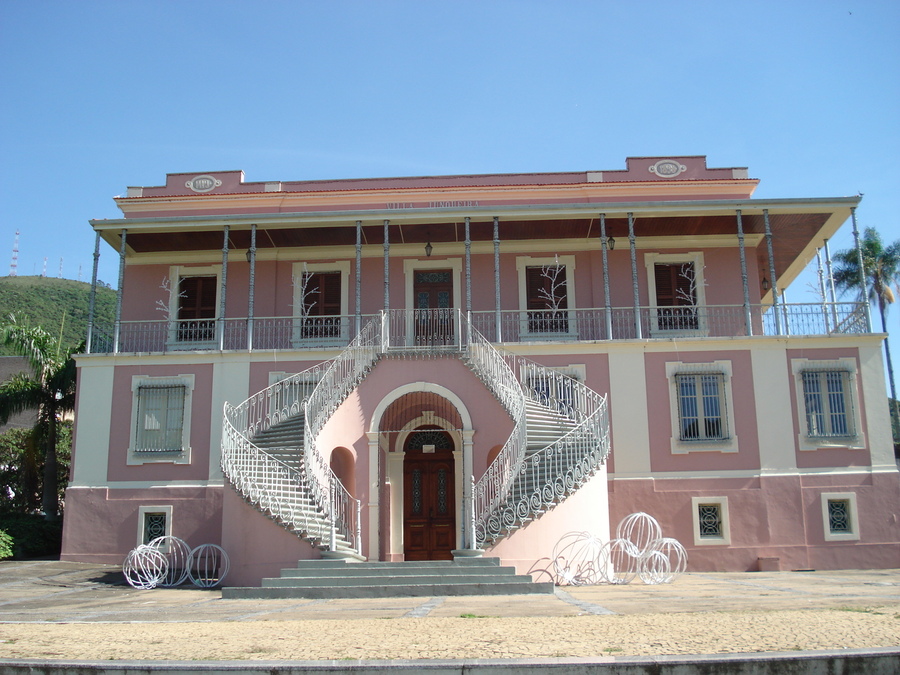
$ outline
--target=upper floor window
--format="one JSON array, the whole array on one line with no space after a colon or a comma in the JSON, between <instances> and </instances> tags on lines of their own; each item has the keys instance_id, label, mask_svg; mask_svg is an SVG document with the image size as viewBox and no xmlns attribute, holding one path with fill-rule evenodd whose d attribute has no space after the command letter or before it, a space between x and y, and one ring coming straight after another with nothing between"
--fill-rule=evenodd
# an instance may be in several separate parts
<instances>
[{"instance_id":1,"label":"upper floor window","mask_svg":"<svg viewBox=\"0 0 900 675\"><path fill-rule=\"evenodd\" d=\"M517 263L520 280L520 307L526 310L521 330L525 335L538 336L571 335L575 333L574 318L570 310L574 308L574 256L557 256L553 258L518 258Z\"/></svg>"},{"instance_id":2,"label":"upper floor window","mask_svg":"<svg viewBox=\"0 0 900 675\"><path fill-rule=\"evenodd\" d=\"M293 342L298 345L333 346L348 339L350 325L348 291L350 263L346 260L330 263L295 263L292 270L294 319Z\"/></svg>"},{"instance_id":3,"label":"upper floor window","mask_svg":"<svg viewBox=\"0 0 900 675\"><path fill-rule=\"evenodd\" d=\"M217 302L218 281L215 275L208 276L181 276L178 287L177 338L178 342L199 342L212 341L214 337Z\"/></svg>"},{"instance_id":4,"label":"upper floor window","mask_svg":"<svg viewBox=\"0 0 900 675\"><path fill-rule=\"evenodd\" d=\"M669 334L675 332L694 334L698 331L705 330L705 322L701 308L705 303L705 284L702 252L681 254L648 253L644 255L648 274L649 298L651 306L651 333L662 333Z\"/></svg>"}]
</instances>

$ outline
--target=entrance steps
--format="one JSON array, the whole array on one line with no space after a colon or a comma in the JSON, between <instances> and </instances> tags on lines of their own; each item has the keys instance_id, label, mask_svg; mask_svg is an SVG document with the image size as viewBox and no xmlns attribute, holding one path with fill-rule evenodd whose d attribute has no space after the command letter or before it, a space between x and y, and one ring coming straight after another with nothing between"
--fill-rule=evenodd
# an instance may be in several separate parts
<instances>
[{"instance_id":1,"label":"entrance steps","mask_svg":"<svg viewBox=\"0 0 900 675\"><path fill-rule=\"evenodd\" d=\"M499 558L466 558L449 561L354 562L338 559L301 560L295 568L282 570L280 577L263 579L261 587L226 587L222 589L222 599L266 599L289 598L327 599L481 595L507 595L553 593L553 582L534 582L529 575L517 575L514 568L501 566Z\"/></svg>"}]
</instances>

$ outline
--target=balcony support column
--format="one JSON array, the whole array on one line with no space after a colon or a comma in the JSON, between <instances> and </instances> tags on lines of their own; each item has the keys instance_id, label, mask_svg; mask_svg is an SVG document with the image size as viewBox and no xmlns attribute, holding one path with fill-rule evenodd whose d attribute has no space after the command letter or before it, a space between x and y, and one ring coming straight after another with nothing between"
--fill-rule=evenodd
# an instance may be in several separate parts
<instances>
[{"instance_id":1,"label":"balcony support column","mask_svg":"<svg viewBox=\"0 0 900 675\"><path fill-rule=\"evenodd\" d=\"M93 327L95 315L96 294L100 251L100 232L97 230L95 238L95 245L93 257L93 266L91 286L89 301L88 320L86 336L86 342L85 353L89 354L92 353L92 343Z\"/></svg>"},{"instance_id":2,"label":"balcony support column","mask_svg":"<svg viewBox=\"0 0 900 675\"><path fill-rule=\"evenodd\" d=\"M764 209L763 213L765 229L765 235L767 246L769 273L771 280L771 286L773 297L773 309L775 320L775 328L777 336L782 334L781 321L781 317L779 305L779 291L775 263L771 230L768 209Z\"/></svg>"},{"instance_id":3,"label":"balcony support column","mask_svg":"<svg viewBox=\"0 0 900 675\"><path fill-rule=\"evenodd\" d=\"M255 286L255 275L256 255L257 251L256 246L257 224L251 224L251 238L250 247L248 252L249 260L249 279L248 302L247 337L247 347L248 351L252 351L253 347L254 316Z\"/></svg>"},{"instance_id":4,"label":"balcony support column","mask_svg":"<svg viewBox=\"0 0 900 675\"><path fill-rule=\"evenodd\" d=\"M866 280L865 269L856 216L856 207L851 207L851 214L853 229L854 242L857 255L858 266L861 273L859 282L860 286L861 300L864 304L864 314L865 318L866 332L872 333L872 320L870 304L868 300L868 290Z\"/></svg>"},{"instance_id":5,"label":"balcony support column","mask_svg":"<svg viewBox=\"0 0 900 675\"><path fill-rule=\"evenodd\" d=\"M742 286L743 294L743 306L745 317L745 323L746 333L749 337L753 335L748 278L747 271L745 245L743 228L742 223L742 212L739 208L736 212L736 222L739 247Z\"/></svg>"},{"instance_id":6,"label":"balcony support column","mask_svg":"<svg viewBox=\"0 0 900 675\"><path fill-rule=\"evenodd\" d=\"M389 309L389 251L390 247L389 238L389 220L385 219L383 222L383 233L384 269L384 309L386 313Z\"/></svg>"},{"instance_id":7,"label":"balcony support column","mask_svg":"<svg viewBox=\"0 0 900 675\"><path fill-rule=\"evenodd\" d=\"M827 309L827 295L825 281L825 274L822 259L821 249L817 248L816 251L817 273L819 288L819 292L822 299L822 315L826 333L830 333L831 329L829 323L829 315Z\"/></svg>"},{"instance_id":8,"label":"balcony support column","mask_svg":"<svg viewBox=\"0 0 900 675\"><path fill-rule=\"evenodd\" d=\"M220 287L220 297L218 319L217 324L218 328L217 331L218 349L223 351L224 345L226 297L229 243L230 226L225 224L223 234L222 263L222 267Z\"/></svg>"},{"instance_id":9,"label":"balcony support column","mask_svg":"<svg viewBox=\"0 0 900 675\"><path fill-rule=\"evenodd\" d=\"M628 212L629 243L631 264L633 291L633 304L635 328L635 337L642 340L642 324L640 310L640 300L638 278L634 224L634 217L632 212Z\"/></svg>"},{"instance_id":10,"label":"balcony support column","mask_svg":"<svg viewBox=\"0 0 900 675\"><path fill-rule=\"evenodd\" d=\"M838 320L836 303L837 303L836 291L833 276L832 263L828 243L828 239L825 239L823 246L825 254L826 268L826 279L828 287L828 296L825 301L831 303L833 326L838 327Z\"/></svg>"},{"instance_id":11,"label":"balcony support column","mask_svg":"<svg viewBox=\"0 0 900 675\"><path fill-rule=\"evenodd\" d=\"M605 213L599 214L600 222L601 242L603 277L605 327L606 329L606 339L612 340L612 322L610 292L608 262L608 238L606 232Z\"/></svg>"},{"instance_id":12,"label":"balcony support column","mask_svg":"<svg viewBox=\"0 0 900 675\"><path fill-rule=\"evenodd\" d=\"M361 310L360 306L361 298L361 260L362 238L362 221L357 219L356 226L355 273L355 334L358 335L361 330Z\"/></svg>"},{"instance_id":13,"label":"balcony support column","mask_svg":"<svg viewBox=\"0 0 900 675\"><path fill-rule=\"evenodd\" d=\"M502 317L500 287L500 250L499 227L499 216L493 216L493 235L494 257L494 276L495 308L496 340L498 343L502 342Z\"/></svg>"},{"instance_id":14,"label":"balcony support column","mask_svg":"<svg viewBox=\"0 0 900 675\"><path fill-rule=\"evenodd\" d=\"M121 328L124 277L127 240L127 229L123 228L121 232L120 253L117 293L115 323L113 341L113 353L118 353Z\"/></svg>"},{"instance_id":15,"label":"balcony support column","mask_svg":"<svg viewBox=\"0 0 900 675\"><path fill-rule=\"evenodd\" d=\"M465 314L467 335L466 336L466 344L471 343L471 322L472 304L471 281L471 247L470 224L470 217L465 217L464 237L465 245L465 267L466 301ZM461 334L458 339L462 340Z\"/></svg>"}]
</instances>

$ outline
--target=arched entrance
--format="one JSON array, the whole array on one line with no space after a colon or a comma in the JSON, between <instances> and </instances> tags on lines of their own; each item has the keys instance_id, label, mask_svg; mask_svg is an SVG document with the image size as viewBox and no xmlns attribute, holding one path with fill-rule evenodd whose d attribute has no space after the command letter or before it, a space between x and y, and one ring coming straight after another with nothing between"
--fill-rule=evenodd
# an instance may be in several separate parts
<instances>
[{"instance_id":1,"label":"arched entrance","mask_svg":"<svg viewBox=\"0 0 900 675\"><path fill-rule=\"evenodd\" d=\"M432 424L416 428L407 438L404 449L403 473L404 487L403 523L404 535L404 560L452 560L456 542L455 487L454 441L449 433Z\"/></svg>"}]
</instances>

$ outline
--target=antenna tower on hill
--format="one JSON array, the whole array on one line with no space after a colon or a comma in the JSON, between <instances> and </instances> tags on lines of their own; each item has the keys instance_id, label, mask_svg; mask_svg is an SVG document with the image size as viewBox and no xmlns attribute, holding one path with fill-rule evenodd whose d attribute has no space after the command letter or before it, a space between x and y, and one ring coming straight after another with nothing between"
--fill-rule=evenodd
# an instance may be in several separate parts
<instances>
[{"instance_id":1,"label":"antenna tower on hill","mask_svg":"<svg viewBox=\"0 0 900 675\"><path fill-rule=\"evenodd\" d=\"M41 276L46 278L47 274L47 262L48 258L44 256L43 263L42 273Z\"/></svg>"},{"instance_id":2,"label":"antenna tower on hill","mask_svg":"<svg viewBox=\"0 0 900 675\"><path fill-rule=\"evenodd\" d=\"M12 257L10 269L9 276L13 277L17 276L18 246L19 234L19 230L16 230L14 244L12 252Z\"/></svg>"},{"instance_id":3,"label":"antenna tower on hill","mask_svg":"<svg viewBox=\"0 0 900 675\"><path fill-rule=\"evenodd\" d=\"M63 273L63 257L60 257L60 261L58 274L58 278L62 279Z\"/></svg>"}]
</instances>

